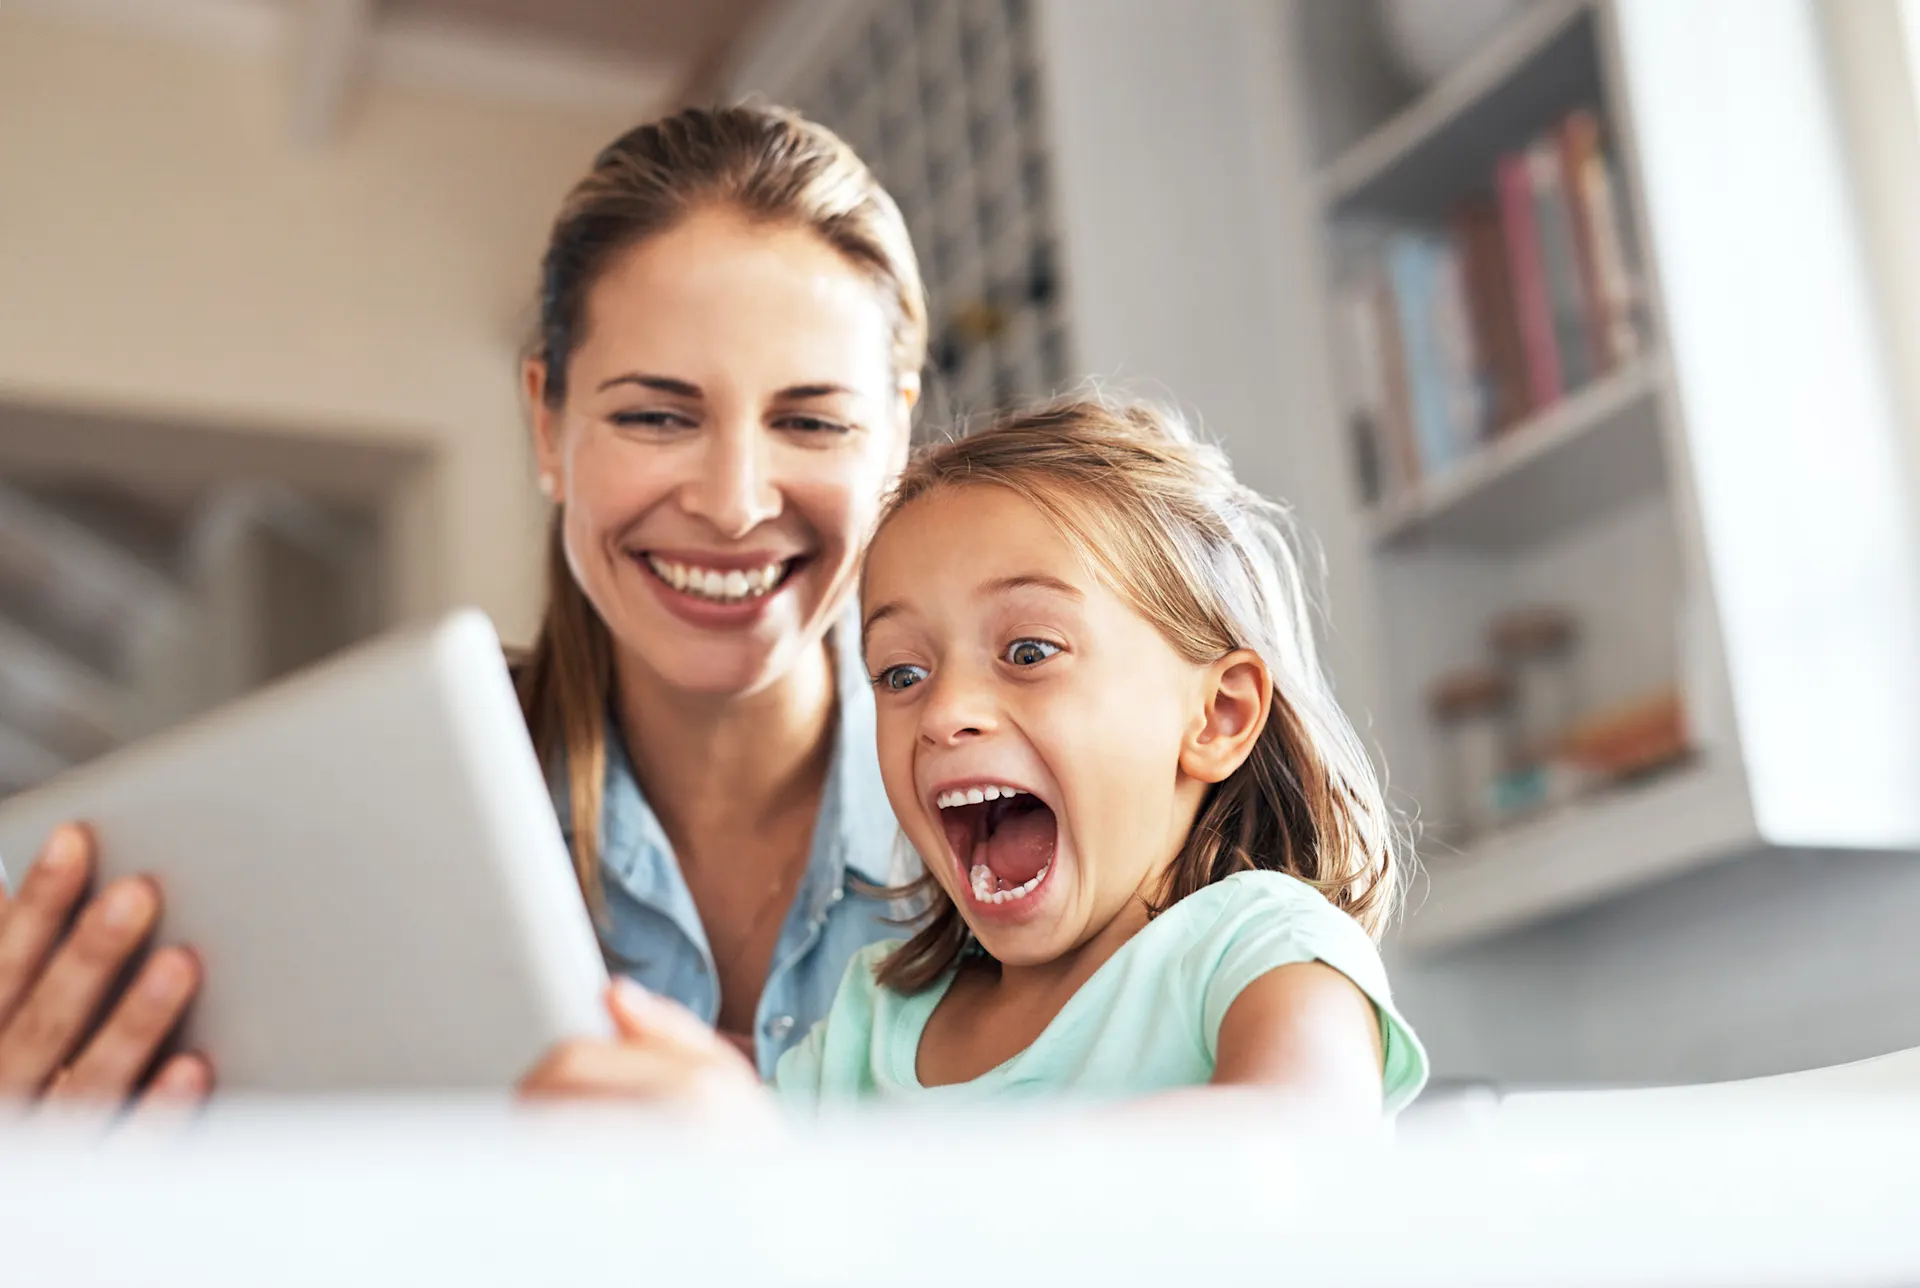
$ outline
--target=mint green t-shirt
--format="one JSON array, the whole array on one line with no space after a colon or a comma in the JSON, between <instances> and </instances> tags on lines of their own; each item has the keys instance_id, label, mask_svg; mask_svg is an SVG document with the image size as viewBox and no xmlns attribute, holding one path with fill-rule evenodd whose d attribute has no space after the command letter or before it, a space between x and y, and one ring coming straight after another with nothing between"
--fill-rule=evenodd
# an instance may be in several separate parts
<instances>
[{"instance_id":1,"label":"mint green t-shirt","mask_svg":"<svg viewBox=\"0 0 1920 1288\"><path fill-rule=\"evenodd\" d=\"M1390 1116L1412 1100L1427 1079L1427 1058L1412 1031L1393 1008L1384 969L1375 945L1358 924L1306 884L1284 874L1256 871L1235 874L1182 900L1146 925L1095 972L1030 1046L986 1074L964 1083L924 1088L916 1076L917 1049L928 1019L952 983L952 971L918 994L903 994L876 984L873 970L898 941L873 944L854 955L826 1016L776 1067L775 1085L782 1098L801 1105L874 1098L924 1105L953 1105L1044 1094L1096 1099L1124 1098L1208 1083L1214 1071L1219 1028L1233 1000L1254 980L1283 965L1319 961L1342 973L1372 1001L1380 1022L1384 1054L1384 1105Z\"/></svg>"}]
</instances>

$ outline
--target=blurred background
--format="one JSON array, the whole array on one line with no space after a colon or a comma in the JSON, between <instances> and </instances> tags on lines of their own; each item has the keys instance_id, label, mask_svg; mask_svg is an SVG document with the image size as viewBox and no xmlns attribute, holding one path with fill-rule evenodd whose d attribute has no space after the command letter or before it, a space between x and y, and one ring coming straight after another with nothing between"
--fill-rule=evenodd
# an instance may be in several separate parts
<instances>
[{"instance_id":1,"label":"blurred background","mask_svg":"<svg viewBox=\"0 0 1920 1288\"><path fill-rule=\"evenodd\" d=\"M894 193L910 223L933 297L934 343L919 433L1087 380L1183 405L1226 444L1247 480L1294 503L1327 569L1326 661L1418 836L1423 869L1389 950L1398 990L1446 1076L1518 1084L1712 1080L1816 1066L1920 1044L1920 546L1920 2L1889 0L0 0L0 793L18 790L396 624L475 602L518 642L537 620L542 524L515 380L547 221L597 148L633 123L681 104L760 93L839 129Z\"/></svg>"}]
</instances>

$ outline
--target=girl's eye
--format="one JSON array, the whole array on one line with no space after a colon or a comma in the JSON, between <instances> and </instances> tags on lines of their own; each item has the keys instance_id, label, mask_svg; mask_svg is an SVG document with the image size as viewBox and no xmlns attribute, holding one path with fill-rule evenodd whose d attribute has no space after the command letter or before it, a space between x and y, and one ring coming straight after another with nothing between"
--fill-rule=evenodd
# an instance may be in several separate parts
<instances>
[{"instance_id":1,"label":"girl's eye","mask_svg":"<svg viewBox=\"0 0 1920 1288\"><path fill-rule=\"evenodd\" d=\"M1046 641L1034 639L1022 639L1013 642L1008 648L1004 656L1007 661L1017 666L1033 666L1053 656L1061 651L1059 646Z\"/></svg>"},{"instance_id":2,"label":"girl's eye","mask_svg":"<svg viewBox=\"0 0 1920 1288\"><path fill-rule=\"evenodd\" d=\"M926 668L911 664L899 664L884 669L872 678L876 686L895 692L906 690L924 681L927 675Z\"/></svg>"},{"instance_id":3,"label":"girl's eye","mask_svg":"<svg viewBox=\"0 0 1920 1288\"><path fill-rule=\"evenodd\" d=\"M693 422L682 413L664 410L629 410L612 413L609 419L616 425L626 428L671 429L690 427Z\"/></svg>"}]
</instances>

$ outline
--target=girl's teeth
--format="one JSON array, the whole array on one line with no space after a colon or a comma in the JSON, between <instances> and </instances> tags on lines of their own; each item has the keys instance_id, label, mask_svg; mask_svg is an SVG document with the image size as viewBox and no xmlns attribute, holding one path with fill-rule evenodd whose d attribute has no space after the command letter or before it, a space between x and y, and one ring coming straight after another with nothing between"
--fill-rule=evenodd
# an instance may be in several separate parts
<instances>
[{"instance_id":1,"label":"girl's teeth","mask_svg":"<svg viewBox=\"0 0 1920 1288\"><path fill-rule=\"evenodd\" d=\"M1005 786L987 786L982 788L956 789L942 793L936 799L937 808L946 809L969 804L978 804L1003 798L1010 799L1023 793L1023 789Z\"/></svg>"},{"instance_id":2,"label":"girl's teeth","mask_svg":"<svg viewBox=\"0 0 1920 1288\"><path fill-rule=\"evenodd\" d=\"M1011 902L1029 896L1045 878L1050 870L1050 863L1021 886L995 890L996 879L986 864L976 864L970 871L972 893L978 902L997 905Z\"/></svg>"},{"instance_id":3,"label":"girl's teeth","mask_svg":"<svg viewBox=\"0 0 1920 1288\"><path fill-rule=\"evenodd\" d=\"M779 584L785 565L776 562L754 570L721 570L692 567L648 556L648 564L655 574L675 589L717 602L733 603L767 594Z\"/></svg>"}]
</instances>

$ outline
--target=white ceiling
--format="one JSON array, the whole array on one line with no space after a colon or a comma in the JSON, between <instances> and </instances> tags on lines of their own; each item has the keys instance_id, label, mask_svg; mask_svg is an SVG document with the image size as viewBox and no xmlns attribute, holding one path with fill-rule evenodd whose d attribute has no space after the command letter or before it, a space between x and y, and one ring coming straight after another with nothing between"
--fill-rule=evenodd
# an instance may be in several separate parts
<instances>
[{"instance_id":1,"label":"white ceiling","mask_svg":"<svg viewBox=\"0 0 1920 1288\"><path fill-rule=\"evenodd\" d=\"M511 36L553 45L574 45L585 51L627 58L650 65L677 67L690 82L717 63L733 43L769 5L769 0L381 0L378 15L398 19L468 24Z\"/></svg>"},{"instance_id":2,"label":"white ceiling","mask_svg":"<svg viewBox=\"0 0 1920 1288\"><path fill-rule=\"evenodd\" d=\"M290 95L289 133L297 142L318 144L337 135L352 118L357 89L367 81L446 89L638 118L714 92L736 48L783 0L0 0L0 7L215 50L271 57L288 70Z\"/></svg>"}]
</instances>

